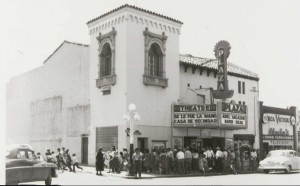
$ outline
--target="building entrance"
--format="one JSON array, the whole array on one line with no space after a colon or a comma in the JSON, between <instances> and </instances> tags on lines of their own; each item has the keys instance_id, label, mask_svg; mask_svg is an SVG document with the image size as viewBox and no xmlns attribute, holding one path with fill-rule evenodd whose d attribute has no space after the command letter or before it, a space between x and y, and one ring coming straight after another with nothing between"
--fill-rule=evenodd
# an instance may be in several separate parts
<instances>
[{"instance_id":1,"label":"building entrance","mask_svg":"<svg viewBox=\"0 0 300 186\"><path fill-rule=\"evenodd\" d=\"M225 138L219 137L206 138L196 137L184 137L184 148L188 146L189 148L194 149L197 151L203 150L202 149L202 148L211 147L215 152L215 149L219 146L220 148L224 148L225 146Z\"/></svg>"}]
</instances>

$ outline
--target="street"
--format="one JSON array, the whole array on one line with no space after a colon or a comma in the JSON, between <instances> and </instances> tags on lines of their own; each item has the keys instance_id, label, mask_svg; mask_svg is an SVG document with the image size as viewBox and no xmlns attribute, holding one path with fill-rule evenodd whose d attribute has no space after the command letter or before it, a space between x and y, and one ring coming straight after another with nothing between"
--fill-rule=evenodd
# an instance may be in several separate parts
<instances>
[{"instance_id":1,"label":"street","mask_svg":"<svg viewBox=\"0 0 300 186\"><path fill-rule=\"evenodd\" d=\"M176 177L155 177L152 175L147 174L142 175L142 179L136 179L125 177L125 171L120 174L111 173L107 173L107 169L103 172L103 176L96 176L94 167L83 167L83 171L79 170L75 173L66 171L64 172L58 171L58 178L52 178L52 185L300 185L300 176L299 172L293 172L290 174L285 174L282 172L274 172L269 174L259 173L248 174L228 175L218 175L210 176L202 177L204 176ZM23 185L27 185L31 184L36 185L43 185L45 182L31 182L22 184Z\"/></svg>"}]
</instances>

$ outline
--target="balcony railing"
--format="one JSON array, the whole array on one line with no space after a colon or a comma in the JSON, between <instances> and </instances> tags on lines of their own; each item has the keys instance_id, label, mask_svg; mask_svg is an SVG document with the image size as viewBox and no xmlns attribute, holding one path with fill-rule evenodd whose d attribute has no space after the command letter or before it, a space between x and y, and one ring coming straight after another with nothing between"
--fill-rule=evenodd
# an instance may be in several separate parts
<instances>
[{"instance_id":1,"label":"balcony railing","mask_svg":"<svg viewBox=\"0 0 300 186\"><path fill-rule=\"evenodd\" d=\"M145 85L149 85L160 86L164 88L168 86L168 79L166 78L154 76L146 75L143 76L143 81Z\"/></svg>"},{"instance_id":2,"label":"balcony railing","mask_svg":"<svg viewBox=\"0 0 300 186\"><path fill-rule=\"evenodd\" d=\"M97 79L96 80L96 85L99 89L100 88L107 85L115 85L116 83L116 75L108 75L110 76L101 77Z\"/></svg>"}]
</instances>

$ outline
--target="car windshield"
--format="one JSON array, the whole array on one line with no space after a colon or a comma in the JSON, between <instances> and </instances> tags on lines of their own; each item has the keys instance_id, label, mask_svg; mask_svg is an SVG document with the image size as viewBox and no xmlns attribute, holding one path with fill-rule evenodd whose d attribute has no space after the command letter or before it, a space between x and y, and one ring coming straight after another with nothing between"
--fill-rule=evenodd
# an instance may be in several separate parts
<instances>
[{"instance_id":1,"label":"car windshield","mask_svg":"<svg viewBox=\"0 0 300 186\"><path fill-rule=\"evenodd\" d=\"M270 152L269 152L267 157L275 157L286 156L286 153L282 151L272 151Z\"/></svg>"}]
</instances>

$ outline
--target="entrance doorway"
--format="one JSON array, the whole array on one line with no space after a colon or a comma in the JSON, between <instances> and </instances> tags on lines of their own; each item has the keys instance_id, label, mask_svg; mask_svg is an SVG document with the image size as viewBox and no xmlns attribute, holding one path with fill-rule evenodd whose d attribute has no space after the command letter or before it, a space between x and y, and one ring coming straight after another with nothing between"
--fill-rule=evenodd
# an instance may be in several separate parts
<instances>
[{"instance_id":1,"label":"entrance doorway","mask_svg":"<svg viewBox=\"0 0 300 186\"><path fill-rule=\"evenodd\" d=\"M203 150L201 149L204 148L211 147L215 152L215 149L219 146L220 148L224 148L225 146L225 138L221 137L204 138L198 137L184 137L184 148L188 146L191 148L196 150L197 151Z\"/></svg>"},{"instance_id":2,"label":"entrance doorway","mask_svg":"<svg viewBox=\"0 0 300 186\"><path fill-rule=\"evenodd\" d=\"M148 148L148 138L138 138L138 147L140 150L140 151L144 153L146 148L147 150Z\"/></svg>"},{"instance_id":3,"label":"entrance doorway","mask_svg":"<svg viewBox=\"0 0 300 186\"><path fill-rule=\"evenodd\" d=\"M88 137L82 137L81 140L81 164L88 164Z\"/></svg>"}]
</instances>

